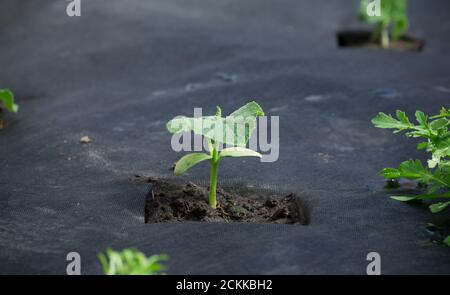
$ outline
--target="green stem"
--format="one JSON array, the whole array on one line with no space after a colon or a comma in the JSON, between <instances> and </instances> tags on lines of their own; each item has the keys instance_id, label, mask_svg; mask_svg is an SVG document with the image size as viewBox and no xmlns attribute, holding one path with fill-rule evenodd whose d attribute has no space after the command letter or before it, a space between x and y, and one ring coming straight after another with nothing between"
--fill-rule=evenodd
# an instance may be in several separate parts
<instances>
[{"instance_id":1,"label":"green stem","mask_svg":"<svg viewBox=\"0 0 450 295\"><path fill-rule=\"evenodd\" d=\"M215 142L214 145L213 149L211 153L212 156L211 161L211 170L210 179L209 198L209 202L210 206L214 209L216 209L217 205L216 192L217 186L217 182L218 168L220 160L219 158L218 151L217 142Z\"/></svg>"},{"instance_id":2,"label":"green stem","mask_svg":"<svg viewBox=\"0 0 450 295\"><path fill-rule=\"evenodd\" d=\"M209 139L208 140L208 146L210 150L211 160L211 167L209 195L209 202L210 206L214 209L216 209L217 205L216 193L217 187L217 182L218 168L220 160L218 149L218 141L214 141L214 143L210 142L213 140ZM216 113L215 115L217 119L221 119L221 109L218 105L216 108Z\"/></svg>"},{"instance_id":3,"label":"green stem","mask_svg":"<svg viewBox=\"0 0 450 295\"><path fill-rule=\"evenodd\" d=\"M381 44L382 48L387 49L390 47L389 32L387 27L384 27L381 32Z\"/></svg>"},{"instance_id":4,"label":"green stem","mask_svg":"<svg viewBox=\"0 0 450 295\"><path fill-rule=\"evenodd\" d=\"M211 162L211 168L210 183L209 202L210 206L214 209L216 209L217 205L216 194L217 184L218 164L220 163L216 162Z\"/></svg>"},{"instance_id":5,"label":"green stem","mask_svg":"<svg viewBox=\"0 0 450 295\"><path fill-rule=\"evenodd\" d=\"M389 34L389 25L384 22L380 22L376 27L372 35L371 41L374 42L379 42L380 46L385 49L388 49L390 45Z\"/></svg>"}]
</instances>

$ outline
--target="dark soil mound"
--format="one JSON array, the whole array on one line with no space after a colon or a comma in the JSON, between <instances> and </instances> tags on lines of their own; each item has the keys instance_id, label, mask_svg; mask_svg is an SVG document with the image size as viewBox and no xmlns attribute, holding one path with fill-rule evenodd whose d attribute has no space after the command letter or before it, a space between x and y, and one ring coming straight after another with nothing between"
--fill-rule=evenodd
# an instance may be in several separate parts
<instances>
[{"instance_id":1,"label":"dark soil mound","mask_svg":"<svg viewBox=\"0 0 450 295\"><path fill-rule=\"evenodd\" d=\"M308 224L310 220L310 208L307 202L302 198L292 193L283 197L273 196L267 197L254 194L248 196L244 196L222 190L217 190L217 198L218 204L217 209L211 208L208 203L208 189L191 183L182 185L166 181L158 180L152 180L152 186L147 196L145 210L145 219L146 223L155 223L177 221L225 222L266 223L291 224Z\"/></svg>"},{"instance_id":2,"label":"dark soil mound","mask_svg":"<svg viewBox=\"0 0 450 295\"><path fill-rule=\"evenodd\" d=\"M341 31L343 32L338 32L337 37L338 47L357 47L375 49L383 49L378 42L374 42L372 38L372 33L367 31ZM392 39L390 43L389 50L400 51L415 51L420 52L424 50L425 46L425 42L422 41L407 35L405 35L396 40Z\"/></svg>"}]
</instances>

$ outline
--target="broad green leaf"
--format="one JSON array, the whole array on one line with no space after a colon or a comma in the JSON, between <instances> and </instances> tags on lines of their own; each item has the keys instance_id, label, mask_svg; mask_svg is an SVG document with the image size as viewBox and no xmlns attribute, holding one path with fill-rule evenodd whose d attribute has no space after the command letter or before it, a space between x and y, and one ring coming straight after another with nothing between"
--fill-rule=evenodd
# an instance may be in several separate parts
<instances>
[{"instance_id":1,"label":"broad green leaf","mask_svg":"<svg viewBox=\"0 0 450 295\"><path fill-rule=\"evenodd\" d=\"M441 202L434 204L433 204L429 206L431 212L433 213L437 213L443 211L446 207L450 205L450 201L446 202Z\"/></svg>"},{"instance_id":2,"label":"broad green leaf","mask_svg":"<svg viewBox=\"0 0 450 295\"><path fill-rule=\"evenodd\" d=\"M191 153L184 156L179 160L177 162L175 166L175 170L174 171L175 175L180 175L187 171L189 169L194 166L200 162L211 159L211 155L203 153Z\"/></svg>"},{"instance_id":3,"label":"broad green leaf","mask_svg":"<svg viewBox=\"0 0 450 295\"><path fill-rule=\"evenodd\" d=\"M227 119L227 124L228 132L232 129L232 135L233 141L232 145L239 146L245 146L250 138L252 133L256 127L256 118L259 116L263 116L265 115L262 109L258 103L252 101L232 113ZM227 137L229 134L227 132ZM231 121L228 119L231 118Z\"/></svg>"},{"instance_id":4,"label":"broad green leaf","mask_svg":"<svg viewBox=\"0 0 450 295\"><path fill-rule=\"evenodd\" d=\"M223 119L215 116L209 116L196 118L192 118L181 116L175 118L168 122L166 126L169 132L172 133L190 132L191 131L196 134L203 135L206 137L213 139L215 135L216 124L219 128L223 123Z\"/></svg>"},{"instance_id":5,"label":"broad green leaf","mask_svg":"<svg viewBox=\"0 0 450 295\"><path fill-rule=\"evenodd\" d=\"M262 156L261 154L257 152L250 149L239 147L236 147L232 148L226 148L222 150L219 156L222 157L257 157L261 158Z\"/></svg>"},{"instance_id":6,"label":"broad green leaf","mask_svg":"<svg viewBox=\"0 0 450 295\"><path fill-rule=\"evenodd\" d=\"M258 116L263 116L264 112L258 104L254 101L245 105L225 118L221 118L220 116L209 116L196 118L182 117L175 118L167 123L167 129L172 133L187 132L191 131L197 134L202 135L216 142L224 143L228 145L237 146L245 146L250 138L252 133L256 127L256 120Z\"/></svg>"},{"instance_id":7,"label":"broad green leaf","mask_svg":"<svg viewBox=\"0 0 450 295\"><path fill-rule=\"evenodd\" d=\"M237 110L230 114L230 117L237 118L241 117L242 118L252 117L263 116L265 115L262 109L259 104L254 101L248 103Z\"/></svg>"},{"instance_id":8,"label":"broad green leaf","mask_svg":"<svg viewBox=\"0 0 450 295\"><path fill-rule=\"evenodd\" d=\"M3 104L8 111L15 113L17 113L19 109L19 107L18 105L14 103L14 96L12 92L8 89L0 89L0 102L3 103Z\"/></svg>"}]
</instances>

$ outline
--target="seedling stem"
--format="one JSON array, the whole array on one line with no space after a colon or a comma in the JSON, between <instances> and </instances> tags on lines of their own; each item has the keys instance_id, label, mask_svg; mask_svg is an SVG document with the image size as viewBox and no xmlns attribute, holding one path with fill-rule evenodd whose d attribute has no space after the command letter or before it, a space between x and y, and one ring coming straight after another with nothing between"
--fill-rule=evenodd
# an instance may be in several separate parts
<instances>
[{"instance_id":1,"label":"seedling stem","mask_svg":"<svg viewBox=\"0 0 450 295\"><path fill-rule=\"evenodd\" d=\"M381 32L381 44L382 48L387 49L390 47L389 32L387 27L385 26L383 26L383 28Z\"/></svg>"},{"instance_id":2,"label":"seedling stem","mask_svg":"<svg viewBox=\"0 0 450 295\"><path fill-rule=\"evenodd\" d=\"M209 203L212 208L216 209L217 205L216 194L217 182L218 168L220 160L218 154L217 146L218 146L217 142L215 142L213 148L211 152L211 165L210 184L209 199Z\"/></svg>"}]
</instances>

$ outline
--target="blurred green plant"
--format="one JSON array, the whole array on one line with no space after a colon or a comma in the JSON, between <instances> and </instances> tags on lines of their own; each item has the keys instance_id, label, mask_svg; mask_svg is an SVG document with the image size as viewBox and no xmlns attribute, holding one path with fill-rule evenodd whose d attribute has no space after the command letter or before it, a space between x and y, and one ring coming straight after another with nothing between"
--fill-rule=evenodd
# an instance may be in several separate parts
<instances>
[{"instance_id":1,"label":"blurred green plant","mask_svg":"<svg viewBox=\"0 0 450 295\"><path fill-rule=\"evenodd\" d=\"M444 239L444 243L449 247L450 247L450 236L448 236Z\"/></svg>"},{"instance_id":2,"label":"blurred green plant","mask_svg":"<svg viewBox=\"0 0 450 295\"><path fill-rule=\"evenodd\" d=\"M227 118L222 118L221 109L217 106L216 112L215 116L207 116L190 118L186 117L178 117L172 120L167 123L167 128L170 133L192 132L203 136L207 139L208 143L209 154L203 153L191 153L184 156L176 162L174 172L177 176L182 174L195 165L205 160L209 160L211 165L209 195L209 204L214 210L217 206L216 193L217 186L218 166L222 158L227 157L263 157L259 153L245 147L250 138L252 133L256 127L256 120L258 116L264 116L263 110L255 101L248 103L231 114ZM219 143L223 143L234 147L222 149L219 153Z\"/></svg>"},{"instance_id":3,"label":"blurred green plant","mask_svg":"<svg viewBox=\"0 0 450 295\"><path fill-rule=\"evenodd\" d=\"M15 113L17 113L19 109L19 107L18 105L14 103L14 96L12 92L8 89L0 89L0 103L9 111Z\"/></svg>"},{"instance_id":4,"label":"blurred green plant","mask_svg":"<svg viewBox=\"0 0 450 295\"><path fill-rule=\"evenodd\" d=\"M442 108L439 114L430 118L421 111L416 111L415 116L417 124L411 122L405 112L397 110L395 119L391 114L379 113L372 121L375 127L387 129L395 129L394 133L405 131L407 137L426 139L417 145L418 150L424 150L430 153L431 157L428 161L425 167L420 160L409 160L400 164L399 168L385 168L378 174L389 180L403 178L413 180L418 182L423 186L427 187L426 193L414 196L392 196L391 198L398 201L407 202L418 200L431 200L436 202L428 206L432 213L437 213L442 211L450 205L450 201L445 201L450 198L450 109ZM450 246L450 236L443 241L446 245Z\"/></svg>"},{"instance_id":5,"label":"blurred green plant","mask_svg":"<svg viewBox=\"0 0 450 295\"><path fill-rule=\"evenodd\" d=\"M371 4L373 0L361 0L359 19L362 21L372 25L377 25L373 33L373 41L377 42L384 48L390 48L390 37L396 40L400 37L407 31L409 24L407 13L407 0L380 0L380 6L381 10L379 15L369 15L367 10L369 5Z\"/></svg>"},{"instance_id":6,"label":"blurred green plant","mask_svg":"<svg viewBox=\"0 0 450 295\"><path fill-rule=\"evenodd\" d=\"M164 274L165 267L162 263L168 260L168 255L154 255L146 258L145 254L134 249L125 249L119 252L108 248L105 254L99 252L98 257L103 268L104 274L109 275L153 275Z\"/></svg>"}]
</instances>

